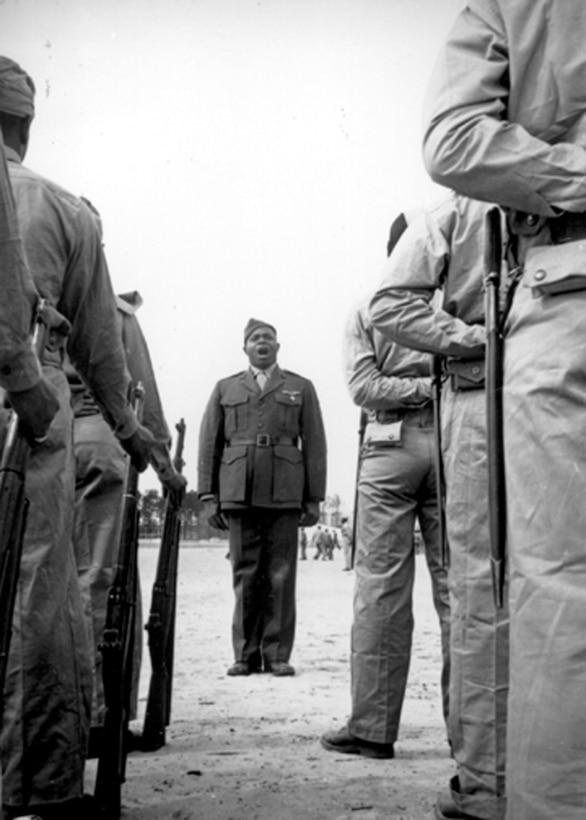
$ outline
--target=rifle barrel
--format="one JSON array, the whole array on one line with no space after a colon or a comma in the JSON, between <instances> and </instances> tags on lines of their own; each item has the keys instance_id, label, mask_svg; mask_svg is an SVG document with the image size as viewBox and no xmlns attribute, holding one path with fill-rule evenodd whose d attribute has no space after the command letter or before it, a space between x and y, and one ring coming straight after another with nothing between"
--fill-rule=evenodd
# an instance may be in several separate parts
<instances>
[{"instance_id":1,"label":"rifle barrel","mask_svg":"<svg viewBox=\"0 0 586 820\"><path fill-rule=\"evenodd\" d=\"M488 475L489 533L494 600L497 607L502 609L504 591L506 540L506 499L504 457L503 411L503 355L504 349L500 305L500 293L502 250L500 212L498 208L492 208L487 215L486 227L485 292L485 318L487 331L486 366L487 453Z\"/></svg>"}]
</instances>

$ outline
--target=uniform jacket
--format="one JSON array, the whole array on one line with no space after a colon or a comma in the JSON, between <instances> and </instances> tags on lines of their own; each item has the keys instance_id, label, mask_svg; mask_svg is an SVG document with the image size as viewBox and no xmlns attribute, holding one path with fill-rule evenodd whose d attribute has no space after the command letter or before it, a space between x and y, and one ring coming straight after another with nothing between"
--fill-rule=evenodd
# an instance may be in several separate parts
<instances>
[{"instance_id":1,"label":"uniform jacket","mask_svg":"<svg viewBox=\"0 0 586 820\"><path fill-rule=\"evenodd\" d=\"M2 141L0 136L0 283L2 294L0 302L0 386L15 391L28 389L39 381L41 371L29 340L32 318L32 306L35 296L35 290L26 265L23 248L20 239L14 202L5 159Z\"/></svg>"},{"instance_id":2,"label":"uniform jacket","mask_svg":"<svg viewBox=\"0 0 586 820\"><path fill-rule=\"evenodd\" d=\"M142 384L145 390L142 420L143 426L151 432L156 439L167 446L171 438L162 405L148 346L136 315L137 311L142 304L142 298L137 291L116 296L120 330L128 369L133 385ZM75 417L98 413L99 409L94 400L92 395L69 362L66 370L72 393L72 401Z\"/></svg>"},{"instance_id":3,"label":"uniform jacket","mask_svg":"<svg viewBox=\"0 0 586 820\"><path fill-rule=\"evenodd\" d=\"M279 509L300 509L305 502L319 502L325 498L326 472L326 444L322 417L316 392L310 381L294 373L276 367L261 394L250 369L218 381L207 406L200 429L198 468L199 480L198 491L200 495L213 494L218 497L222 510L237 509L250 506Z\"/></svg>"},{"instance_id":4,"label":"uniform jacket","mask_svg":"<svg viewBox=\"0 0 586 820\"><path fill-rule=\"evenodd\" d=\"M433 73L425 107L425 164L435 180L466 195L531 213L552 216L554 207L569 211L586 212L586 50L584 46L586 27L586 2L580 0L469 0L454 26Z\"/></svg>"},{"instance_id":5,"label":"uniform jacket","mask_svg":"<svg viewBox=\"0 0 586 820\"><path fill-rule=\"evenodd\" d=\"M450 192L432 206L427 207L418 218L410 224L388 260L378 289L370 304L370 313L375 328L393 341L418 350L459 358L483 357L485 341L484 296L485 216L491 206ZM434 296L440 289L442 293L442 307L433 305Z\"/></svg>"},{"instance_id":6,"label":"uniform jacket","mask_svg":"<svg viewBox=\"0 0 586 820\"><path fill-rule=\"evenodd\" d=\"M416 410L425 406L431 399L430 356L393 343L373 327L367 305L361 305L350 318L347 325L345 340L345 358L346 380L355 404L372 411L401 410L407 409Z\"/></svg>"},{"instance_id":7,"label":"uniform jacket","mask_svg":"<svg viewBox=\"0 0 586 820\"><path fill-rule=\"evenodd\" d=\"M6 153L21 234L29 267L38 292L72 324L67 343L67 351L74 365L90 388L108 423L120 438L126 438L136 430L137 423L128 400L129 377L119 327L119 319L109 274L94 216L85 203L58 185L23 166L17 153L7 146Z\"/></svg>"}]
</instances>

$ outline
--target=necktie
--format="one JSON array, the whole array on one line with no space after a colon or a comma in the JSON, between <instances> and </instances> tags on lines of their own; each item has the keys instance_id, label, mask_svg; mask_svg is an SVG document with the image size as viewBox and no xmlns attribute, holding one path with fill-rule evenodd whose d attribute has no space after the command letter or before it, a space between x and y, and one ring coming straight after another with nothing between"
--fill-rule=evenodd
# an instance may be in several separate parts
<instances>
[{"instance_id":1,"label":"necktie","mask_svg":"<svg viewBox=\"0 0 586 820\"><path fill-rule=\"evenodd\" d=\"M263 392L268 379L266 373L263 371L259 371L256 376L256 378L260 391Z\"/></svg>"}]
</instances>

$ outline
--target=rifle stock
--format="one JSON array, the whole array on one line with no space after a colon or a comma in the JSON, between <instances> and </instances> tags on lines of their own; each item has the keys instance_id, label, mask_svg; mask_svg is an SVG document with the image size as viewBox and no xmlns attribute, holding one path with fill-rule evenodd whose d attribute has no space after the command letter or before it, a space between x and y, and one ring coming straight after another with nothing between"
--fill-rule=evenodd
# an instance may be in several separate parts
<instances>
[{"instance_id":1,"label":"rifle stock","mask_svg":"<svg viewBox=\"0 0 586 820\"><path fill-rule=\"evenodd\" d=\"M495 207L488 212L486 219L485 298L485 317L487 332L486 361L486 388L489 529L493 590L495 605L499 608L503 607L506 549L506 502L502 395L503 385L503 358L504 348L500 304L500 290L502 254L500 211Z\"/></svg>"},{"instance_id":2,"label":"rifle stock","mask_svg":"<svg viewBox=\"0 0 586 820\"><path fill-rule=\"evenodd\" d=\"M139 525L138 490L139 472L129 460L123 500L123 511L119 552L112 586L109 593L106 620L102 641L98 648L103 654L103 674L105 709L102 745L98 761L94 798L98 812L109 820L114 820L121 815L121 787L125 780L127 750L126 743L130 711L134 641L134 629L138 580L138 547ZM139 382L134 391L136 418L141 419L144 394L143 386Z\"/></svg>"},{"instance_id":3,"label":"rifle stock","mask_svg":"<svg viewBox=\"0 0 586 820\"><path fill-rule=\"evenodd\" d=\"M148 643L152 669L143 729L141 748L146 751L153 751L166 744L165 729L170 723L173 670L177 580L182 501L168 494L166 505L162 537L155 580L153 585L150 614L145 628L148 633ZM178 435L173 463L178 472L182 472L185 434L185 423L182 419L176 426Z\"/></svg>"},{"instance_id":4,"label":"rifle stock","mask_svg":"<svg viewBox=\"0 0 586 820\"><path fill-rule=\"evenodd\" d=\"M0 460L0 525L1 529L0 542L0 720L3 712L3 694L12 629L12 619L16 597L28 508L28 500L25 496L25 480L29 451L29 445L19 429L18 415L12 409L8 419ZM46 329L41 316L46 303L45 299L40 299L37 305L33 333L33 344L40 362L45 345Z\"/></svg>"}]
</instances>

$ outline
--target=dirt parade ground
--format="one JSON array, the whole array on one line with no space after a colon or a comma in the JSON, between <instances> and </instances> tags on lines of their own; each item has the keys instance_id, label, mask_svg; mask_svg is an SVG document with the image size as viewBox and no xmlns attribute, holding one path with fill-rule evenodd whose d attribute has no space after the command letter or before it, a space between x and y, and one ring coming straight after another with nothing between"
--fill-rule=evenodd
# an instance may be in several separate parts
<instances>
[{"instance_id":1,"label":"dirt parade ground","mask_svg":"<svg viewBox=\"0 0 586 820\"><path fill-rule=\"evenodd\" d=\"M299 561L297 638L292 662L298 672L294 678L276 678L266 673L231 679L225 672L231 662L230 627L232 604L231 574L224 545L183 544L180 555L173 705L166 746L156 752L129 754L123 794L123 819L130 820L363 820L422 820L429 817L437 792L445 788L454 770L442 722L439 689L439 631L431 600L429 578L423 557L418 555L415 593L416 622L411 670L395 760L375 760L327 752L320 746L319 737L326 729L342 727L349 713L349 634L352 611L353 572L343 572L341 552L336 551L334 561L315 561L311 550L306 561ZM141 575L146 619L157 558L156 544L141 544ZM138 719L130 727L141 732L151 664L145 644ZM87 791L93 792L96 761L88 762Z\"/></svg>"}]
</instances>

